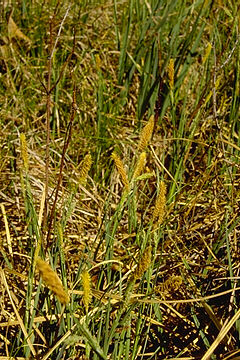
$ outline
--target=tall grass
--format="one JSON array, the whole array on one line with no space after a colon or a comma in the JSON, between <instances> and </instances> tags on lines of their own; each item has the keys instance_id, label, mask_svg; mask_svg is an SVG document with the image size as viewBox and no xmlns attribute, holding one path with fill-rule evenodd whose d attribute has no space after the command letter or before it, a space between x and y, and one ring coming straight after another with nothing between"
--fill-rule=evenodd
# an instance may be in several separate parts
<instances>
[{"instance_id":1,"label":"tall grass","mask_svg":"<svg viewBox=\"0 0 240 360\"><path fill-rule=\"evenodd\" d=\"M154 359L234 359L239 352L238 239L239 225L238 186L239 138L238 134L239 90L239 27L237 3L224 1L132 1L114 2L74 2L67 4L54 1L41 5L24 1L20 3L4 4L4 19L1 23L2 41L0 47L1 75L0 93L1 107L1 225L1 267L0 358L7 359Z\"/></svg>"}]
</instances>

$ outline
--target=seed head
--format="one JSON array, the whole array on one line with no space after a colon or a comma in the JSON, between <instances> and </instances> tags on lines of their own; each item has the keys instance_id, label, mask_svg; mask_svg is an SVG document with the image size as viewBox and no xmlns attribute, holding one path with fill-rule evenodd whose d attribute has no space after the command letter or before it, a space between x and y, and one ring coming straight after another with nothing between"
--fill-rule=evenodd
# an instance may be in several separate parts
<instances>
[{"instance_id":1,"label":"seed head","mask_svg":"<svg viewBox=\"0 0 240 360\"><path fill-rule=\"evenodd\" d=\"M83 290L83 302L86 310L86 314L88 312L88 308L91 300L92 295L91 292L91 278L88 271L83 271L82 275L81 275Z\"/></svg>"},{"instance_id":2,"label":"seed head","mask_svg":"<svg viewBox=\"0 0 240 360\"><path fill-rule=\"evenodd\" d=\"M159 187L159 192L158 196L156 200L155 207L153 213L153 220L156 221L160 225L163 221L165 211L166 201L166 186L164 182L162 181L161 180Z\"/></svg>"},{"instance_id":3,"label":"seed head","mask_svg":"<svg viewBox=\"0 0 240 360\"><path fill-rule=\"evenodd\" d=\"M141 279L143 276L145 272L149 267L151 263L151 256L152 248L153 247L149 246L144 250L142 257L141 257L135 270L133 276L135 280L137 279Z\"/></svg>"},{"instance_id":4,"label":"seed head","mask_svg":"<svg viewBox=\"0 0 240 360\"><path fill-rule=\"evenodd\" d=\"M85 184L87 179L87 176L92 164L92 158L90 154L87 154L84 158L80 166L81 166L80 172L79 181L81 184Z\"/></svg>"},{"instance_id":5,"label":"seed head","mask_svg":"<svg viewBox=\"0 0 240 360\"><path fill-rule=\"evenodd\" d=\"M138 147L140 151L143 151L145 149L149 142L152 136L153 131L154 127L154 117L152 114L148 121L144 128L143 128L141 133L140 135L140 139Z\"/></svg>"},{"instance_id":6,"label":"seed head","mask_svg":"<svg viewBox=\"0 0 240 360\"><path fill-rule=\"evenodd\" d=\"M57 297L61 303L66 304L70 302L69 297L65 290L64 289L61 281L56 273L51 267L49 264L42 260L43 259L38 258L36 262L36 266L45 284Z\"/></svg>"},{"instance_id":7,"label":"seed head","mask_svg":"<svg viewBox=\"0 0 240 360\"><path fill-rule=\"evenodd\" d=\"M118 155L114 152L112 154L112 158L114 161L116 167L121 178L123 184L128 190L129 188L129 183L127 174L123 164L121 160Z\"/></svg>"},{"instance_id":8,"label":"seed head","mask_svg":"<svg viewBox=\"0 0 240 360\"><path fill-rule=\"evenodd\" d=\"M137 163L133 176L133 180L134 179L138 178L141 174L145 165L146 161L146 152L142 152L140 155L138 160Z\"/></svg>"},{"instance_id":9,"label":"seed head","mask_svg":"<svg viewBox=\"0 0 240 360\"><path fill-rule=\"evenodd\" d=\"M25 171L28 171L29 162L28 155L27 143L26 138L24 133L21 133L20 136L20 143L21 155L23 162Z\"/></svg>"}]
</instances>

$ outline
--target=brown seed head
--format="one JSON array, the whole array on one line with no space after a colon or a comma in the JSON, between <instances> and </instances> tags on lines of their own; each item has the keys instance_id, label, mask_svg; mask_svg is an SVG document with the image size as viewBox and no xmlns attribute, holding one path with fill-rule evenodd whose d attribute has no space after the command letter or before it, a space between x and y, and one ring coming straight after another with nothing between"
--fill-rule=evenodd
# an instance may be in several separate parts
<instances>
[{"instance_id":1,"label":"brown seed head","mask_svg":"<svg viewBox=\"0 0 240 360\"><path fill-rule=\"evenodd\" d=\"M149 246L144 250L142 257L141 257L135 270L133 276L135 280L137 279L141 279L143 276L145 272L149 267L151 263L151 256L152 248L153 247Z\"/></svg>"},{"instance_id":2,"label":"brown seed head","mask_svg":"<svg viewBox=\"0 0 240 360\"><path fill-rule=\"evenodd\" d=\"M155 207L153 213L153 220L156 221L160 225L163 221L165 211L166 201L166 186L164 182L162 181L161 180L159 187L159 192L158 196L156 200Z\"/></svg>"}]
</instances>

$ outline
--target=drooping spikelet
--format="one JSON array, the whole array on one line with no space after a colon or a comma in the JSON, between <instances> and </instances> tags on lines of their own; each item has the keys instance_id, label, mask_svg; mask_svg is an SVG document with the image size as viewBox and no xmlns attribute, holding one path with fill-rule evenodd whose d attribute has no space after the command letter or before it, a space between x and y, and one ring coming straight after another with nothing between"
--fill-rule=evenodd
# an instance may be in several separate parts
<instances>
[{"instance_id":1,"label":"drooping spikelet","mask_svg":"<svg viewBox=\"0 0 240 360\"><path fill-rule=\"evenodd\" d=\"M56 273L51 267L49 264L42 260L43 259L38 258L36 262L36 266L45 284L57 297L61 303L65 304L69 303L69 297L67 293L64 289L61 281Z\"/></svg>"},{"instance_id":2,"label":"drooping spikelet","mask_svg":"<svg viewBox=\"0 0 240 360\"><path fill-rule=\"evenodd\" d=\"M20 136L20 145L21 155L23 162L25 171L28 171L29 162L28 158L28 154L27 143L26 138L24 133L21 133Z\"/></svg>"},{"instance_id":3,"label":"drooping spikelet","mask_svg":"<svg viewBox=\"0 0 240 360\"><path fill-rule=\"evenodd\" d=\"M153 220L157 222L160 225L163 221L165 211L166 201L166 186L164 182L165 181L161 181L159 187L159 193L156 200L155 207L153 213Z\"/></svg>"},{"instance_id":4,"label":"drooping spikelet","mask_svg":"<svg viewBox=\"0 0 240 360\"><path fill-rule=\"evenodd\" d=\"M154 126L154 115L151 115L151 116L148 121L144 128L143 128L141 133L140 135L140 139L138 147L140 151L143 151L145 149L149 142L151 138L153 132Z\"/></svg>"},{"instance_id":5,"label":"drooping spikelet","mask_svg":"<svg viewBox=\"0 0 240 360\"><path fill-rule=\"evenodd\" d=\"M135 270L133 275L134 279L134 280L142 278L145 272L149 267L151 263L151 256L152 248L153 247L149 246L144 250L142 257L141 257Z\"/></svg>"},{"instance_id":6,"label":"drooping spikelet","mask_svg":"<svg viewBox=\"0 0 240 360\"><path fill-rule=\"evenodd\" d=\"M113 152L111 156L114 161L114 162L119 174L120 174L123 185L127 188L125 189L129 189L129 183L127 174L123 164L121 160L118 155L114 152Z\"/></svg>"},{"instance_id":7,"label":"drooping spikelet","mask_svg":"<svg viewBox=\"0 0 240 360\"><path fill-rule=\"evenodd\" d=\"M83 290L83 301L86 311L87 314L88 310L92 295L91 290L91 278L88 271L83 271L83 273L81 275Z\"/></svg>"},{"instance_id":8,"label":"drooping spikelet","mask_svg":"<svg viewBox=\"0 0 240 360\"><path fill-rule=\"evenodd\" d=\"M169 62L168 68L168 72L169 86L172 91L174 87L174 60L171 58Z\"/></svg>"},{"instance_id":9,"label":"drooping spikelet","mask_svg":"<svg viewBox=\"0 0 240 360\"><path fill-rule=\"evenodd\" d=\"M79 181L81 184L85 184L86 182L87 176L92 164L92 158L90 154L87 154L84 158L80 166L81 166L80 172Z\"/></svg>"},{"instance_id":10,"label":"drooping spikelet","mask_svg":"<svg viewBox=\"0 0 240 360\"><path fill-rule=\"evenodd\" d=\"M140 155L138 160L136 166L133 176L133 179L135 179L140 176L145 165L146 161L146 152L142 152Z\"/></svg>"}]
</instances>

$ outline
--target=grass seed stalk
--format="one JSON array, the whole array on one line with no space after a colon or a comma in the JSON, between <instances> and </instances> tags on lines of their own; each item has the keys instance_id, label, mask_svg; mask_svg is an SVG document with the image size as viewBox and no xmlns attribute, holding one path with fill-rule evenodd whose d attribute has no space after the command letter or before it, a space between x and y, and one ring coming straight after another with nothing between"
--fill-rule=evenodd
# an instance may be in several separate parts
<instances>
[{"instance_id":1,"label":"grass seed stalk","mask_svg":"<svg viewBox=\"0 0 240 360\"><path fill-rule=\"evenodd\" d=\"M151 115L147 123L142 130L142 131L140 135L140 141L139 139L138 149L142 152L147 146L152 136L152 135L154 128L154 115Z\"/></svg>"},{"instance_id":2,"label":"grass seed stalk","mask_svg":"<svg viewBox=\"0 0 240 360\"><path fill-rule=\"evenodd\" d=\"M49 264L40 258L38 258L36 263L36 267L39 272L41 277L42 277L44 283L56 296L62 304L68 304L70 300L68 295L66 291L64 289L62 283L57 274L51 267Z\"/></svg>"}]
</instances>

